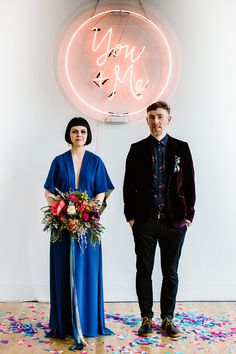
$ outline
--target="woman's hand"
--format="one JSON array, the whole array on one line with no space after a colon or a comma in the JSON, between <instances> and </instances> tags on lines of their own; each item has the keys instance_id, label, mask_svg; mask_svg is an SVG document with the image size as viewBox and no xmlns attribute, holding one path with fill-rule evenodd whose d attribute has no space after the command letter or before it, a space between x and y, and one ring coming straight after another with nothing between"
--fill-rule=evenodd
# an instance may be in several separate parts
<instances>
[{"instance_id":1,"label":"woman's hand","mask_svg":"<svg viewBox=\"0 0 236 354\"><path fill-rule=\"evenodd\" d=\"M99 203L100 204L102 205L103 202L105 197L105 193L100 193L95 196L95 201L96 199Z\"/></svg>"},{"instance_id":2,"label":"woman's hand","mask_svg":"<svg viewBox=\"0 0 236 354\"><path fill-rule=\"evenodd\" d=\"M60 197L55 195L49 191L45 189L45 197L47 201L49 206L51 206L51 205L53 201L53 199L57 199L56 200L60 198Z\"/></svg>"},{"instance_id":3,"label":"woman's hand","mask_svg":"<svg viewBox=\"0 0 236 354\"><path fill-rule=\"evenodd\" d=\"M135 220L133 219L129 220L128 222L131 228L133 228L133 227Z\"/></svg>"}]
</instances>

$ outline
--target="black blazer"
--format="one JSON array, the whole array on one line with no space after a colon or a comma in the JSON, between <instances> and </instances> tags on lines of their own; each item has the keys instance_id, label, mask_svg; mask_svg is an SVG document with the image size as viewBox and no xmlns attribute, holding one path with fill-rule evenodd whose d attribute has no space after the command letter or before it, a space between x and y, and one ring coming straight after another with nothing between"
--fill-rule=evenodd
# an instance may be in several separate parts
<instances>
[{"instance_id":1,"label":"black blazer","mask_svg":"<svg viewBox=\"0 0 236 354\"><path fill-rule=\"evenodd\" d=\"M194 215L195 193L194 171L192 159L189 147L187 143L168 136L168 140L166 162L166 200L167 216L170 222L176 227L183 227L186 223L186 219L192 222ZM152 206L153 195L152 191L153 185L152 158L152 152L151 135L149 137L131 145L126 161L126 166L123 189L124 205L124 212L127 221L134 219L138 221L146 220L150 214Z\"/></svg>"}]
</instances>

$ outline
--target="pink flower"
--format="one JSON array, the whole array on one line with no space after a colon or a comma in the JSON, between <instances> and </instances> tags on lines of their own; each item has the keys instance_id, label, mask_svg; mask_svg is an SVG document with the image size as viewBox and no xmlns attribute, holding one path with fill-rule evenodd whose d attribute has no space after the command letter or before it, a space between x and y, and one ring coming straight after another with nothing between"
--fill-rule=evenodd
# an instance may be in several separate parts
<instances>
[{"instance_id":1,"label":"pink flower","mask_svg":"<svg viewBox=\"0 0 236 354\"><path fill-rule=\"evenodd\" d=\"M89 217L90 217L89 213L85 212L83 212L82 217L84 221L88 221Z\"/></svg>"},{"instance_id":2,"label":"pink flower","mask_svg":"<svg viewBox=\"0 0 236 354\"><path fill-rule=\"evenodd\" d=\"M54 201L51 205L51 212L54 216L55 215L59 216L60 212L66 208L66 204L65 204L64 200L60 200L58 201Z\"/></svg>"},{"instance_id":3,"label":"pink flower","mask_svg":"<svg viewBox=\"0 0 236 354\"><path fill-rule=\"evenodd\" d=\"M74 195L69 195L67 199L71 201L78 201L78 197Z\"/></svg>"}]
</instances>

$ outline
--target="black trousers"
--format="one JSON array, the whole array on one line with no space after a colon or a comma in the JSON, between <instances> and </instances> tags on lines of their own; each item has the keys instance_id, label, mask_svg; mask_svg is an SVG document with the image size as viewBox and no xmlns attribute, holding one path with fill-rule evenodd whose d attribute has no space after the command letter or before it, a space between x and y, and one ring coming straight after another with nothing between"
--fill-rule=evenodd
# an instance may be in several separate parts
<instances>
[{"instance_id":1,"label":"black trousers","mask_svg":"<svg viewBox=\"0 0 236 354\"><path fill-rule=\"evenodd\" d=\"M178 275L177 271L182 248L186 232L187 227L180 228L176 228L169 224L167 220L165 219L158 220L157 218L151 217L145 222L135 222L133 226L133 232L135 244L136 260L136 266L137 270L136 277L136 289L142 318L143 317L153 317L153 313L152 309L153 303L152 274L154 263L156 247L158 242L160 250L162 277L163 275L160 302L161 316L162 320L166 317L172 319L174 315L174 312L178 287Z\"/></svg>"}]
</instances>

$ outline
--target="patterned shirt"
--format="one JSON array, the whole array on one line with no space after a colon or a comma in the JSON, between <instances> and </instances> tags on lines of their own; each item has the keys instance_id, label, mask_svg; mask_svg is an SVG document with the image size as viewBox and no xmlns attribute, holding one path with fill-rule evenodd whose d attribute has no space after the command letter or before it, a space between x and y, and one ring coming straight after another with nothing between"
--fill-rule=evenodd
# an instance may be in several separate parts
<instances>
[{"instance_id":1,"label":"patterned shirt","mask_svg":"<svg viewBox=\"0 0 236 354\"><path fill-rule=\"evenodd\" d=\"M152 140L152 155L153 177L153 205L159 209L159 210L163 210L165 206L166 198L166 167L166 155L168 139L167 133L164 138L160 141L151 136Z\"/></svg>"}]
</instances>

